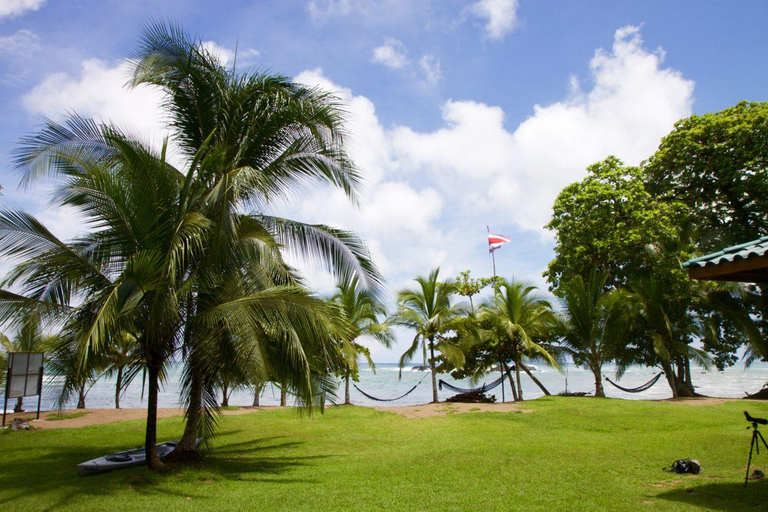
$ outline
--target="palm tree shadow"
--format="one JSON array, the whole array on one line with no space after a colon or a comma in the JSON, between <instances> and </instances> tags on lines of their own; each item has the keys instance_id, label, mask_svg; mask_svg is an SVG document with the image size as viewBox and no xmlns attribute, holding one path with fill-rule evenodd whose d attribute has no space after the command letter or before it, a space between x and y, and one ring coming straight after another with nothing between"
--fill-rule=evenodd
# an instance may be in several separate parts
<instances>
[{"instance_id":1,"label":"palm tree shadow","mask_svg":"<svg viewBox=\"0 0 768 512\"><path fill-rule=\"evenodd\" d=\"M214 451L206 460L205 465L221 477L239 480L260 481L264 479L258 475L270 475L269 481L279 483L302 482L312 482L308 480L290 479L281 479L277 480L273 477L285 474L294 468L310 466L312 461L331 457L331 455L296 456L284 455L285 451L302 446L302 442L291 441L272 444L264 444L280 439L280 435L268 438L248 440L240 443L229 444Z\"/></svg>"},{"instance_id":2,"label":"palm tree shadow","mask_svg":"<svg viewBox=\"0 0 768 512\"><path fill-rule=\"evenodd\" d=\"M764 509L768 492L768 481L750 481L746 489L742 481L738 483L728 482L706 484L699 486L675 489L662 493L656 496L660 499L698 507L705 509L733 512L751 509Z\"/></svg>"},{"instance_id":3,"label":"palm tree shadow","mask_svg":"<svg viewBox=\"0 0 768 512\"><path fill-rule=\"evenodd\" d=\"M115 452L115 447L106 442L96 444L91 439L77 446L59 446L47 453L38 453L26 458L21 457L23 448L10 448L16 460L23 459L23 465L16 468L6 467L0 475L0 506L8 506L23 498L32 495L43 498L41 508L46 511L69 506L84 499L96 498L108 503L110 496L124 495L126 487L142 494L153 494L205 500L213 497L204 491L178 492L165 485L178 471L158 474L151 473L146 467L137 467L84 477L78 476L77 464L103 454ZM253 481L268 481L272 483L312 483L308 480L292 479L284 476L293 469L311 465L313 460L326 458L331 455L299 456L286 455L285 451L301 446L300 442L286 442L271 444L280 439L279 436L224 445L213 450L203 465L180 469L185 471L205 473L212 472L222 479ZM45 475L45 478L30 478L30 475Z\"/></svg>"}]
</instances>

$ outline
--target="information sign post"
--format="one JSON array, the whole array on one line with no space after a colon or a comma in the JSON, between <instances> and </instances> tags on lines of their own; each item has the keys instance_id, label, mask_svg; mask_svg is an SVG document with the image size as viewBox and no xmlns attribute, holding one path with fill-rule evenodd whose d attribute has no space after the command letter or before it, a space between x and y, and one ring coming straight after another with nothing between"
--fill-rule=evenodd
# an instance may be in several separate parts
<instances>
[{"instance_id":1,"label":"information sign post","mask_svg":"<svg viewBox=\"0 0 768 512\"><path fill-rule=\"evenodd\" d=\"M4 400L3 416L2 425L4 428L6 421L7 407L9 399L31 396L38 396L37 417L39 421L42 395L43 369L44 353L12 352L8 354L9 359L8 364L8 372Z\"/></svg>"}]
</instances>

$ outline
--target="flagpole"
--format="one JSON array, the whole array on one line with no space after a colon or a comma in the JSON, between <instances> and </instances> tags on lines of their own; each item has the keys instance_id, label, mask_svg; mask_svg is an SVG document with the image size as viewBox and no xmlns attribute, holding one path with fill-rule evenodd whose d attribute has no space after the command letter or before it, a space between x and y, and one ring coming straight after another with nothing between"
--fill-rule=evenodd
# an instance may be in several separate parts
<instances>
[{"instance_id":1,"label":"flagpole","mask_svg":"<svg viewBox=\"0 0 768 512\"><path fill-rule=\"evenodd\" d=\"M492 256L493 268L493 277L494 297L494 301L496 304L498 293L498 289L496 283L496 273L495 254L495 250L491 249L490 250ZM504 374L504 366L501 359L501 355L500 353L499 368L501 381L502 395L502 403L505 403ZM490 230L487 224L487 232L490 236Z\"/></svg>"}]
</instances>

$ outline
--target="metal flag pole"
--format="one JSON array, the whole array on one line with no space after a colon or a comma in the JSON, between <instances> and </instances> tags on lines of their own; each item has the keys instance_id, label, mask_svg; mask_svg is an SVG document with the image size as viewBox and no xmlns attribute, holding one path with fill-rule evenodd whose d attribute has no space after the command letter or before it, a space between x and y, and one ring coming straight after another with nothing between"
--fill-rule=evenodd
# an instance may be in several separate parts
<instances>
[{"instance_id":1,"label":"metal flag pole","mask_svg":"<svg viewBox=\"0 0 768 512\"><path fill-rule=\"evenodd\" d=\"M490 238L489 240L489 252L491 253L493 265L493 276L494 298L495 303L498 295L498 289L496 283L496 271L495 256L495 252L490 246ZM499 364L499 368L501 381L502 395L502 403L505 403L504 375L504 366L502 363L501 355L500 353ZM490 237L490 230L487 224L487 232Z\"/></svg>"}]
</instances>

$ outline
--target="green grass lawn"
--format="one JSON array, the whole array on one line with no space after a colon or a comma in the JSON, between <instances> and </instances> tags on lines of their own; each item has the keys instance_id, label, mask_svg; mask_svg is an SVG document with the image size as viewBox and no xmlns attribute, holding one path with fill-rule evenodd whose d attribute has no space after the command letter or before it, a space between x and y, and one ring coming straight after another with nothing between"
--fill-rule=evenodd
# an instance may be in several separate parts
<instances>
[{"instance_id":1,"label":"green grass lawn","mask_svg":"<svg viewBox=\"0 0 768 512\"><path fill-rule=\"evenodd\" d=\"M525 403L531 413L473 413L414 419L361 407L330 408L323 416L301 417L287 409L224 417L204 467L156 475L141 467L88 477L77 477L76 465L82 461L142 444L143 422L128 422L84 428L0 434L0 504L8 510L80 509L85 510L392 510L617 510L767 510L768 481L751 481L746 489L742 488L751 433L741 411L746 409L756 416L768 417L768 404L732 403L711 406L582 398L551 397ZM699 459L704 469L699 476L670 474L660 471L677 458ZM160 421L158 440L178 439L183 426L180 417ZM768 452L762 451L752 466L768 472Z\"/></svg>"}]
</instances>

